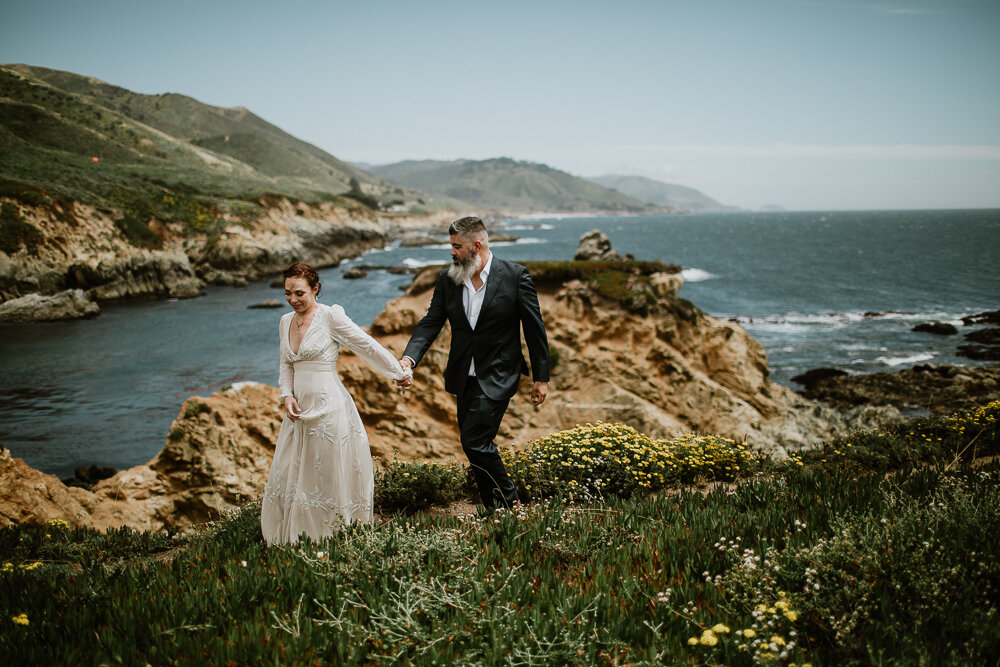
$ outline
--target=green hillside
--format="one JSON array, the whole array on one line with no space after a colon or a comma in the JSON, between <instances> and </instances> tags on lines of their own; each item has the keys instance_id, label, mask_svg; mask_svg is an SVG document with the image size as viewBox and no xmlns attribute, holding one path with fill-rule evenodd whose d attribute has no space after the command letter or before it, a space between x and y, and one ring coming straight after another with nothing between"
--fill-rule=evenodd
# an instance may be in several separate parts
<instances>
[{"instance_id":1,"label":"green hillside","mask_svg":"<svg viewBox=\"0 0 1000 667\"><path fill-rule=\"evenodd\" d=\"M312 201L330 200L350 192L371 203L416 199L420 193L407 193L287 133L243 108L217 108L179 94L143 95L77 74L24 65L0 65L0 193L16 195L28 189L76 200L103 202L120 190L138 193L159 189L219 202L252 199L268 194Z\"/></svg>"},{"instance_id":2,"label":"green hillside","mask_svg":"<svg viewBox=\"0 0 1000 667\"><path fill-rule=\"evenodd\" d=\"M739 210L737 208L724 205L695 189L634 175L615 175L611 174L587 179L592 182L618 191L639 201L652 205L668 207L691 212L718 212Z\"/></svg>"},{"instance_id":3,"label":"green hillside","mask_svg":"<svg viewBox=\"0 0 1000 667\"><path fill-rule=\"evenodd\" d=\"M374 167L370 170L378 176L394 183L433 194L453 198L484 208L516 212L584 212L607 211L636 212L649 211L651 207L621 193L541 164L516 161L506 157L480 161L465 160L449 161L408 161Z\"/></svg>"}]
</instances>

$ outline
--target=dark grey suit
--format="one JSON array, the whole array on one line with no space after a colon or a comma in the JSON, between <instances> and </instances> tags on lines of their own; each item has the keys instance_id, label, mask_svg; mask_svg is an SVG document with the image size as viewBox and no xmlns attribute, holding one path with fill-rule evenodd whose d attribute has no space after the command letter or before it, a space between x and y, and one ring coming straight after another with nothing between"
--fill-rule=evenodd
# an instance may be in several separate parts
<instances>
[{"instance_id":1,"label":"dark grey suit","mask_svg":"<svg viewBox=\"0 0 1000 667\"><path fill-rule=\"evenodd\" d=\"M516 492L506 473L493 442L510 399L516 394L520 376L530 370L521 351L521 329L527 344L533 378L537 382L549 382L549 350L535 287L526 268L493 256L482 308L474 330L466 315L462 298L465 287L454 283L443 269L438 275L428 312L417 325L404 352L417 366L447 320L451 326L451 346L445 374L446 390L457 396L457 410L463 448L471 463L484 504L489 508L497 501L509 506L517 499ZM475 360L475 377L469 375L470 363Z\"/></svg>"}]
</instances>

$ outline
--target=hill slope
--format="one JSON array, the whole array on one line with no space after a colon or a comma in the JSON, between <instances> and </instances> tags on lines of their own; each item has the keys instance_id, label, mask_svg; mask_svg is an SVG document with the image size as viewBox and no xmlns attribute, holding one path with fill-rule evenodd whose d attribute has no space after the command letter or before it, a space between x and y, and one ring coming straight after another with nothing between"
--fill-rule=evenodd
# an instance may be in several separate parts
<instances>
[{"instance_id":1,"label":"hill slope","mask_svg":"<svg viewBox=\"0 0 1000 667\"><path fill-rule=\"evenodd\" d=\"M479 207L516 212L594 212L601 211L642 212L652 208L624 194L541 164L517 161L508 157L477 161L469 160L445 161L409 161L373 167L371 172L388 181L429 193L460 200Z\"/></svg>"},{"instance_id":2,"label":"hill slope","mask_svg":"<svg viewBox=\"0 0 1000 667\"><path fill-rule=\"evenodd\" d=\"M326 266L385 243L394 219L431 214L422 194L394 186L288 134L245 109L212 107L180 94L144 95L76 74L23 65L0 65L0 305L0 319L48 319L89 316L97 310L89 301L131 297L195 297L205 284L241 284L278 273L293 260ZM67 302L80 307L67 311L61 306Z\"/></svg>"},{"instance_id":3,"label":"hill slope","mask_svg":"<svg viewBox=\"0 0 1000 667\"><path fill-rule=\"evenodd\" d=\"M117 187L147 188L153 185L208 196L244 198L267 193L315 200L349 192L353 183L375 197L402 196L381 180L291 135L241 107L229 108L214 107L180 94L143 95L79 74L23 65L0 65L0 180L37 187L75 199L101 197Z\"/></svg>"},{"instance_id":4,"label":"hill slope","mask_svg":"<svg viewBox=\"0 0 1000 667\"><path fill-rule=\"evenodd\" d=\"M695 189L678 185L670 184L640 176L610 174L587 179L592 182L618 191L639 201L652 205L670 207L691 212L713 212L734 211L739 209L724 205Z\"/></svg>"}]
</instances>

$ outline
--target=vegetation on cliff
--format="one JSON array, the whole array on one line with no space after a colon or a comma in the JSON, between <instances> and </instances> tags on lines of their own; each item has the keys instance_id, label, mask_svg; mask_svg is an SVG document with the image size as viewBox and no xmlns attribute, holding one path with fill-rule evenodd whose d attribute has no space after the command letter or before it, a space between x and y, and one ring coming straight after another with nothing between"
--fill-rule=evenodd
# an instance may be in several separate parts
<instances>
[{"instance_id":1,"label":"vegetation on cliff","mask_svg":"<svg viewBox=\"0 0 1000 667\"><path fill-rule=\"evenodd\" d=\"M1000 586L1000 464L966 465L975 456L1000 453L1000 402L973 412L907 422L891 433L855 433L799 460L755 462L742 480L651 495L642 484L644 435L612 426L594 425L535 444L540 451L564 457L569 466L561 491L547 500L486 516L401 516L376 526L352 526L320 542L273 548L260 542L259 504L253 502L192 534L180 535L72 529L59 522L0 530L0 650L16 663L375 664L379 663L548 664L984 664L1000 653L996 603ZM565 503L589 451L610 444L640 457L622 466L634 475L601 502ZM694 458L709 479L732 477L734 444L717 441ZM406 464L393 483L401 486L410 474L422 485L420 464Z\"/></svg>"},{"instance_id":2,"label":"vegetation on cliff","mask_svg":"<svg viewBox=\"0 0 1000 667\"><path fill-rule=\"evenodd\" d=\"M387 183L277 128L245 109L212 107L180 94L144 95L73 73L23 65L1 65L0 78L0 196L72 216L72 202L82 202L114 211L123 235L140 247L157 247L159 239L146 227L151 219L180 223L186 234L209 232L220 216L251 221L270 200L284 198L309 205L330 203L350 209L362 205L369 208L409 203L417 205L422 195Z\"/></svg>"}]
</instances>

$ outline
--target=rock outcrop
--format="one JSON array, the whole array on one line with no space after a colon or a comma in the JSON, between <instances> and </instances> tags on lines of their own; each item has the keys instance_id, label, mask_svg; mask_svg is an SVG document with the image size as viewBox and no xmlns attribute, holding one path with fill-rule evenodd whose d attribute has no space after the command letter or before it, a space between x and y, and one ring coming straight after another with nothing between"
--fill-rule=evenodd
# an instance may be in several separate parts
<instances>
[{"instance_id":1,"label":"rock outcrop","mask_svg":"<svg viewBox=\"0 0 1000 667\"><path fill-rule=\"evenodd\" d=\"M64 291L50 296L31 294L0 303L0 321L24 322L90 318L100 314L100 306L93 301L80 289Z\"/></svg>"},{"instance_id":2,"label":"rock outcrop","mask_svg":"<svg viewBox=\"0 0 1000 667\"><path fill-rule=\"evenodd\" d=\"M631 256L624 256L612 249L610 238L599 230L595 229L582 235L579 242L578 247L574 255L574 260L581 261L603 260L612 261L619 261L631 259Z\"/></svg>"},{"instance_id":3,"label":"rock outcrop","mask_svg":"<svg viewBox=\"0 0 1000 667\"><path fill-rule=\"evenodd\" d=\"M56 477L32 469L21 460L12 458L9 451L0 453L0 525L26 521L43 522L59 518L74 526L88 526L100 529L114 528L126 525L138 529L184 528L213 519L242 500L259 494L266 479L282 414L279 408L277 387L248 383L221 390L210 397L192 397L183 404L179 418L174 421L163 450L147 464L130 468L98 482L91 489L68 487Z\"/></svg>"},{"instance_id":4,"label":"rock outcrop","mask_svg":"<svg viewBox=\"0 0 1000 667\"><path fill-rule=\"evenodd\" d=\"M1000 364L976 367L925 364L901 371L856 375L827 376L807 385L804 394L807 398L821 400L837 408L850 408L861 405L892 406L904 410L921 410L939 414L947 414L960 410L971 409L1000 398Z\"/></svg>"}]
</instances>

